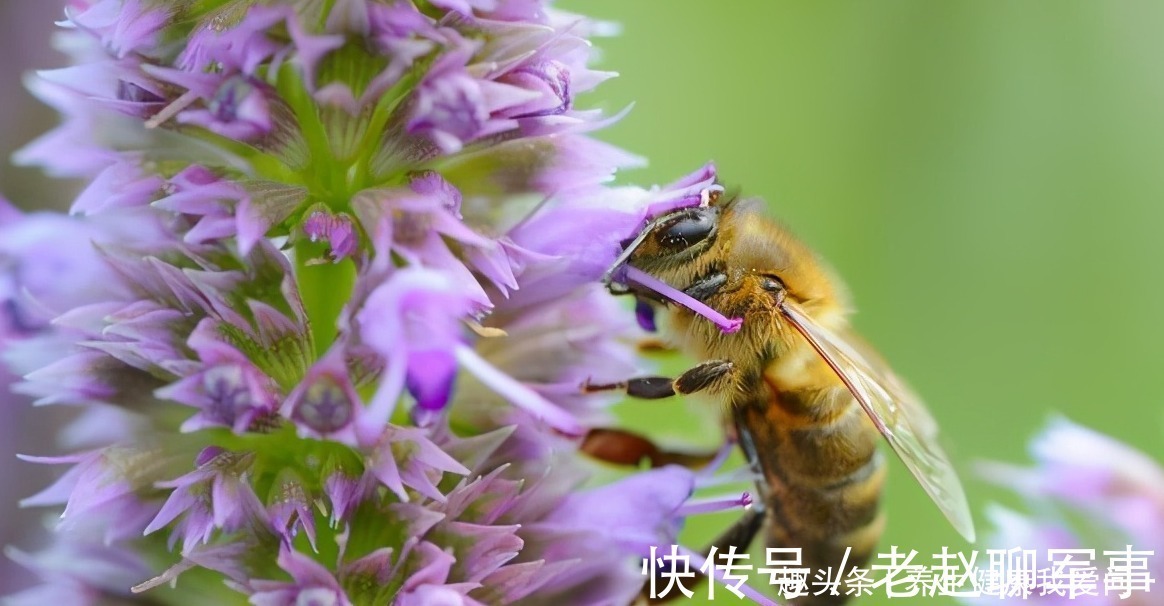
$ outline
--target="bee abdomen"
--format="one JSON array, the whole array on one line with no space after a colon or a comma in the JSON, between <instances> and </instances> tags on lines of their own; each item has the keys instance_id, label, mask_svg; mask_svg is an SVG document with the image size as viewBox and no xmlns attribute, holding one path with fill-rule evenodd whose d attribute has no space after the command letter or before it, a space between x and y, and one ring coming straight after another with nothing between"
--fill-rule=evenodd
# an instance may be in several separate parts
<instances>
[{"instance_id":1,"label":"bee abdomen","mask_svg":"<svg viewBox=\"0 0 1164 606\"><path fill-rule=\"evenodd\" d=\"M768 389L764 402L752 401L747 406L761 409L762 418L753 419L752 427L762 424L766 444L759 447L760 452L767 454L771 465L764 465L766 474L777 474L783 483L829 493L864 485L881 467L877 449L882 438L866 414L843 386L830 386L822 389L805 389L783 392ZM799 414L790 414L789 410L804 410Z\"/></svg>"},{"instance_id":2,"label":"bee abdomen","mask_svg":"<svg viewBox=\"0 0 1164 606\"><path fill-rule=\"evenodd\" d=\"M806 591L810 594L785 602L797 606L831 606L843 604L849 600L848 589L844 582L852 567L865 567L871 558L884 529L886 518L883 512L878 512L870 522L848 533L813 541L805 541L790 533L773 514L769 514L765 546L774 548L795 547L801 548L801 567L809 569ZM836 583L836 596L832 592L828 583Z\"/></svg>"},{"instance_id":3,"label":"bee abdomen","mask_svg":"<svg viewBox=\"0 0 1164 606\"><path fill-rule=\"evenodd\" d=\"M798 485L767 474L769 494L765 496L770 509L788 534L804 543L830 542L843 537L861 538L863 530L877 524L880 513L880 499L885 478L886 467L880 454L869 461L867 468L855 473L852 479L840 485L826 487ZM853 543L854 548L864 546Z\"/></svg>"},{"instance_id":4,"label":"bee abdomen","mask_svg":"<svg viewBox=\"0 0 1164 606\"><path fill-rule=\"evenodd\" d=\"M769 510L766 542L768 547L799 547L801 551L801 566L809 570L809 592L824 590L823 582L841 579L855 566L865 566L874 552L885 527L885 515L879 504L887 467L880 453L876 453L865 465L843 480L824 486L810 486L783 483L768 475L769 492L766 499ZM804 596L791 602L797 606L819 606L841 604L847 600L843 582L836 596L828 594Z\"/></svg>"},{"instance_id":5,"label":"bee abdomen","mask_svg":"<svg viewBox=\"0 0 1164 606\"><path fill-rule=\"evenodd\" d=\"M842 386L777 394L771 389L765 401L736 402L736 420L752 435L767 489L765 498L769 511L767 546L801 548L802 566L810 570L809 583L818 578L835 579L843 560L846 570L866 563L875 549L886 521L879 504L887 468L883 456L877 449L880 437L865 413ZM806 596L792 603L798 606L844 603L844 586L838 595ZM791 410L805 411L790 423Z\"/></svg>"}]
</instances>

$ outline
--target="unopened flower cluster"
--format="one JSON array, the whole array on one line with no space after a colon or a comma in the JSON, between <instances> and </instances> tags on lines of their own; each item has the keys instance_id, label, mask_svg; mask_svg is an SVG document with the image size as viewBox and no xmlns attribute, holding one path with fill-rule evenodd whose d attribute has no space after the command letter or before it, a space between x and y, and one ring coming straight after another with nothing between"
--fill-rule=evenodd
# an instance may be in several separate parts
<instances>
[{"instance_id":1,"label":"unopened flower cluster","mask_svg":"<svg viewBox=\"0 0 1164 606\"><path fill-rule=\"evenodd\" d=\"M24 504L63 509L46 551L9 553L44 580L10 603L331 604L626 603L644 584L638 567L649 546L672 544L699 475L674 467L635 473L612 485L585 486L589 466L576 450L587 428L607 423L610 397L582 393L585 380L617 381L637 370L629 345L636 322L597 282L653 206L694 202L715 179L709 167L660 190L607 186L612 173L637 159L587 135L614 119L576 106L576 98L611 75L588 68L595 23L530 0L184 0L71 0L61 42L74 66L38 74L32 90L63 114L62 125L22 150L19 160L86 183L68 215L0 213L0 351L26 397L77 408L76 419L29 461L62 467L60 479Z\"/></svg>"}]
</instances>

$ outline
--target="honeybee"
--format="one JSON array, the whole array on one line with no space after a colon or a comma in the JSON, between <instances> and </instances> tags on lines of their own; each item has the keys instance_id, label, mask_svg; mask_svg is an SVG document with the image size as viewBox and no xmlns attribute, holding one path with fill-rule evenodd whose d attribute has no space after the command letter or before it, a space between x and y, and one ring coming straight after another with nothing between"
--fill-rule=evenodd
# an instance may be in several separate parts
<instances>
[{"instance_id":1,"label":"honeybee","mask_svg":"<svg viewBox=\"0 0 1164 606\"><path fill-rule=\"evenodd\" d=\"M658 398L701 391L722 399L728 426L758 475L759 506L716 541L721 550L730 543L745 548L762 525L768 547L800 547L803 565L814 572L862 565L871 557L886 524L879 503L887 467L877 447L882 435L962 537L974 541L974 527L963 489L949 460L937 444L937 426L918 398L897 378L877 354L849 329L846 300L837 281L807 246L760 213L757 203L724 196L718 186L706 191L700 205L672 210L650 221L625 248L605 279L612 292L629 293L668 310L671 332L679 347L702 363L673 379L649 377L591 388L623 389L633 397ZM625 432L598 430L587 439L583 448L603 458L629 460L649 455L653 462L685 462L681 456L668 456L643 438ZM838 604L847 600L843 585L837 595L806 596L796 604Z\"/></svg>"}]
</instances>

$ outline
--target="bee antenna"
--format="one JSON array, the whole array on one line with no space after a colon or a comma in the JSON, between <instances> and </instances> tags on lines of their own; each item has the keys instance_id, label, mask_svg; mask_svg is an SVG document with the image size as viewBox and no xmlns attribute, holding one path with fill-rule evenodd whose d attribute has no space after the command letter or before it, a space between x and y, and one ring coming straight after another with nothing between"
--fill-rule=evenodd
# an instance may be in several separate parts
<instances>
[{"instance_id":1,"label":"bee antenna","mask_svg":"<svg viewBox=\"0 0 1164 606\"><path fill-rule=\"evenodd\" d=\"M615 275L622 266L627 263L630 257L652 231L654 227L661 223L661 218L657 218L648 223L640 232L623 250L603 275L602 282L605 286L610 287Z\"/></svg>"}]
</instances>

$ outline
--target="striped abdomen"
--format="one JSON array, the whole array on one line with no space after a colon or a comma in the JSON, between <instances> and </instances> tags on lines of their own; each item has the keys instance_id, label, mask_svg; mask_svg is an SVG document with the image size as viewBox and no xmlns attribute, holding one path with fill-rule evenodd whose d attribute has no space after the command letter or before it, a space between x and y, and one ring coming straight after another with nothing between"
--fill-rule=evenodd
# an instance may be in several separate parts
<instances>
[{"instance_id":1,"label":"striped abdomen","mask_svg":"<svg viewBox=\"0 0 1164 606\"><path fill-rule=\"evenodd\" d=\"M768 547L800 547L803 567L810 568L809 592L816 591L811 582L821 570L835 580L847 547L852 548L844 569L864 565L872 555L883 530L885 518L879 507L886 466L877 448L882 437L842 383L830 373L815 373L819 386L782 387L775 372L768 372L755 386L738 391L732 403L736 423L751 435L764 479L764 500L768 508L766 537ZM796 606L839 604L846 600L843 584L839 596L806 596L795 601Z\"/></svg>"}]
</instances>

